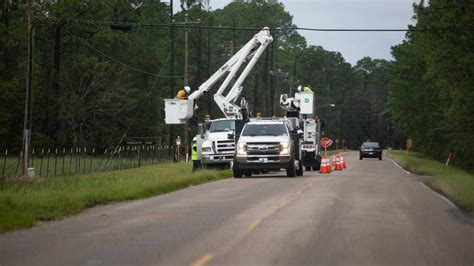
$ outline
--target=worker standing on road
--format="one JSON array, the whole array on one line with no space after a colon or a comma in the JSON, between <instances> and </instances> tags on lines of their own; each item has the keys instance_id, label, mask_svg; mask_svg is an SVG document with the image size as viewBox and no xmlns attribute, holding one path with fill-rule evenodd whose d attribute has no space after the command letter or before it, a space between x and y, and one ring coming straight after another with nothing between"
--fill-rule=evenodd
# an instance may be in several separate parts
<instances>
[{"instance_id":1,"label":"worker standing on road","mask_svg":"<svg viewBox=\"0 0 474 266\"><path fill-rule=\"evenodd\" d=\"M201 162L198 156L198 152L197 141L196 137L194 137L192 142L191 157L193 164L192 171L193 173L201 168Z\"/></svg>"},{"instance_id":2,"label":"worker standing on road","mask_svg":"<svg viewBox=\"0 0 474 266\"><path fill-rule=\"evenodd\" d=\"M183 86L185 87L180 90L179 90L175 98L180 100L184 100L188 99L188 96L191 90L189 86Z\"/></svg>"}]
</instances>

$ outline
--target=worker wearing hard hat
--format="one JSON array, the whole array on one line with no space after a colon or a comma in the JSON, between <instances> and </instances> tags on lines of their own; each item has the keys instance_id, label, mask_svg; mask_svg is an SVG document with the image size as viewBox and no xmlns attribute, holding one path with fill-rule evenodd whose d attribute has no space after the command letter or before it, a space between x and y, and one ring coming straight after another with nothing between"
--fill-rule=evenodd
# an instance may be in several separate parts
<instances>
[{"instance_id":1,"label":"worker wearing hard hat","mask_svg":"<svg viewBox=\"0 0 474 266\"><path fill-rule=\"evenodd\" d=\"M299 85L297 89L299 93L300 92L311 93L313 92L311 88L308 86L303 87L303 86L300 85L300 87Z\"/></svg>"},{"instance_id":2,"label":"worker wearing hard hat","mask_svg":"<svg viewBox=\"0 0 474 266\"><path fill-rule=\"evenodd\" d=\"M183 86L185 87L180 90L179 90L175 98L180 100L184 100L188 99L188 96L191 91L190 87L188 86Z\"/></svg>"},{"instance_id":3,"label":"worker wearing hard hat","mask_svg":"<svg viewBox=\"0 0 474 266\"><path fill-rule=\"evenodd\" d=\"M192 141L191 158L193 163L192 170L193 173L197 170L201 168L201 162L198 156L197 138L195 136Z\"/></svg>"}]
</instances>

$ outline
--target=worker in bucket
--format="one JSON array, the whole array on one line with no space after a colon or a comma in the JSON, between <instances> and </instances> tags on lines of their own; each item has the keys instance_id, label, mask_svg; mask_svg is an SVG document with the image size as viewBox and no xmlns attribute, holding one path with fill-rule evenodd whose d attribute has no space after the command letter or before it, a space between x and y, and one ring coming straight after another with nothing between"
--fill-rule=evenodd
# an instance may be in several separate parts
<instances>
[{"instance_id":1,"label":"worker in bucket","mask_svg":"<svg viewBox=\"0 0 474 266\"><path fill-rule=\"evenodd\" d=\"M191 157L193 164L192 169L192 173L193 173L201 168L201 162L198 155L197 139L195 136L192 141Z\"/></svg>"},{"instance_id":2,"label":"worker in bucket","mask_svg":"<svg viewBox=\"0 0 474 266\"><path fill-rule=\"evenodd\" d=\"M179 90L175 98L180 100L184 100L188 99L188 95L190 94L191 90L192 89L188 86L183 86L185 87L180 90Z\"/></svg>"}]
</instances>

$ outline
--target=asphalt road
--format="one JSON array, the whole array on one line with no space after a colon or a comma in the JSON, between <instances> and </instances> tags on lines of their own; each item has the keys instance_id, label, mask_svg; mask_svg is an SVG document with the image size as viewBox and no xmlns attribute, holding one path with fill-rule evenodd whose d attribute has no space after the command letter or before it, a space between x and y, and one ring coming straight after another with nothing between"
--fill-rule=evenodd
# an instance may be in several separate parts
<instances>
[{"instance_id":1,"label":"asphalt road","mask_svg":"<svg viewBox=\"0 0 474 266\"><path fill-rule=\"evenodd\" d=\"M0 236L0 265L246 265L470 265L474 265L474 223L465 217L453 206L421 183L422 178L405 172L390 160L366 159L359 161L356 153L350 153L346 156L348 169L325 176L315 172L305 172L304 177L288 178L282 173L263 177L225 180L193 187L151 199L115 204L88 209L79 215L64 220L42 223L32 229L13 232Z\"/></svg>"}]
</instances>

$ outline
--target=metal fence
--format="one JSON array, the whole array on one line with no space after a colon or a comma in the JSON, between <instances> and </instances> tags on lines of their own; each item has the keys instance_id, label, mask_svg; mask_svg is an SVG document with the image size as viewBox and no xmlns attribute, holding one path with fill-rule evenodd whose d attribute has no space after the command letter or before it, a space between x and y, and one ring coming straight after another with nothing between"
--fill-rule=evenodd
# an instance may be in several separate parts
<instances>
[{"instance_id":1,"label":"metal fence","mask_svg":"<svg viewBox=\"0 0 474 266\"><path fill-rule=\"evenodd\" d=\"M92 172L107 171L125 169L175 161L179 160L175 147L160 146L152 145L122 146L111 149L100 150L93 148L84 147L44 149L32 149L30 155L29 164L30 168L34 168L35 176L47 177L56 176L63 176L83 174ZM1 178L14 177L22 175L22 153L12 154L6 149L0 162Z\"/></svg>"}]
</instances>

